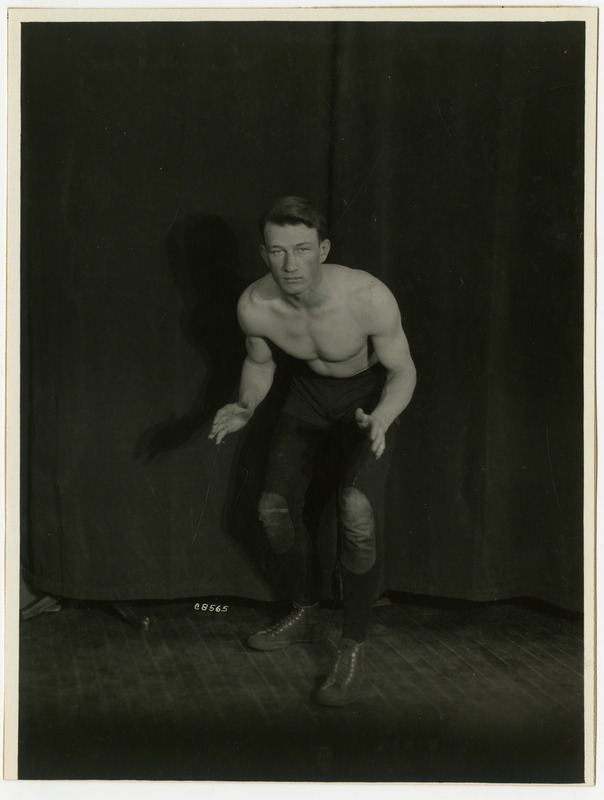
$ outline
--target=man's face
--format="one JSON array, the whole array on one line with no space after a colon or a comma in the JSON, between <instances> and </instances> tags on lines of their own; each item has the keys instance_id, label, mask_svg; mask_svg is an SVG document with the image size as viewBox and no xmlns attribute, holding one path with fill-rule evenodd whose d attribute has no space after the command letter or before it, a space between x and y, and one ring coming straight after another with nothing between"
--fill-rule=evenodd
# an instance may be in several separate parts
<instances>
[{"instance_id":1,"label":"man's face","mask_svg":"<svg viewBox=\"0 0 604 800\"><path fill-rule=\"evenodd\" d=\"M317 287L321 278L321 265L327 256L330 246L329 240L319 241L317 230L303 224L295 225L280 225L267 223L264 233L265 244L261 246L261 254L274 279L282 291L289 295L299 295L308 290Z\"/></svg>"}]
</instances>

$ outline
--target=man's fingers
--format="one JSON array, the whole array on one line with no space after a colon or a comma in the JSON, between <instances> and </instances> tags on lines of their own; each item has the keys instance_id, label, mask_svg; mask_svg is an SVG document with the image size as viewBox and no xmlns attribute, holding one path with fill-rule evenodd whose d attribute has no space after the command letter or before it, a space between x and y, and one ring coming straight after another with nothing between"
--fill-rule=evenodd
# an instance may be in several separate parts
<instances>
[{"instance_id":1,"label":"man's fingers","mask_svg":"<svg viewBox=\"0 0 604 800\"><path fill-rule=\"evenodd\" d=\"M224 425L221 419L215 418L212 425L211 429L210 434L211 437L215 435L218 431L218 430L224 426Z\"/></svg>"},{"instance_id":2,"label":"man's fingers","mask_svg":"<svg viewBox=\"0 0 604 800\"><path fill-rule=\"evenodd\" d=\"M210 439L216 439L217 444L226 434L228 432L226 428L222 427L220 428L212 429L208 437Z\"/></svg>"},{"instance_id":3,"label":"man's fingers","mask_svg":"<svg viewBox=\"0 0 604 800\"><path fill-rule=\"evenodd\" d=\"M220 444L227 434L238 430L245 425L251 415L252 399L248 397L244 397L241 402L226 405L216 413L208 438L215 439L216 444Z\"/></svg>"},{"instance_id":4,"label":"man's fingers","mask_svg":"<svg viewBox=\"0 0 604 800\"><path fill-rule=\"evenodd\" d=\"M355 418L360 427L367 428L369 423L369 417L365 414L361 408L357 408L355 414Z\"/></svg>"},{"instance_id":5,"label":"man's fingers","mask_svg":"<svg viewBox=\"0 0 604 800\"><path fill-rule=\"evenodd\" d=\"M216 430L220 427L228 424L233 415L232 408L230 407L224 407L216 413L213 421L212 430Z\"/></svg>"},{"instance_id":6,"label":"man's fingers","mask_svg":"<svg viewBox=\"0 0 604 800\"><path fill-rule=\"evenodd\" d=\"M358 408L355 413L355 419L360 428L365 431L368 438L371 444L371 449L377 459L379 459L385 450L385 441L383 428L380 422L371 415L365 414L362 409Z\"/></svg>"},{"instance_id":7,"label":"man's fingers","mask_svg":"<svg viewBox=\"0 0 604 800\"><path fill-rule=\"evenodd\" d=\"M219 425L221 425L224 419L224 413L220 410L216 415L213 421L212 430L216 429Z\"/></svg>"},{"instance_id":8,"label":"man's fingers","mask_svg":"<svg viewBox=\"0 0 604 800\"><path fill-rule=\"evenodd\" d=\"M223 439L229 432L229 427L228 422L224 423L216 425L214 425L210 433L209 438L214 439L216 444L220 444Z\"/></svg>"},{"instance_id":9,"label":"man's fingers","mask_svg":"<svg viewBox=\"0 0 604 800\"><path fill-rule=\"evenodd\" d=\"M228 419L225 413L223 408L223 410L219 411L214 419L209 436L210 440L216 437L222 432L226 432L228 425ZM217 438L217 444L219 441ZM221 434L224 436L224 433Z\"/></svg>"},{"instance_id":10,"label":"man's fingers","mask_svg":"<svg viewBox=\"0 0 604 800\"><path fill-rule=\"evenodd\" d=\"M385 444L383 440L378 442L373 442L371 449L374 454L376 459L379 459L383 453L385 449Z\"/></svg>"}]
</instances>

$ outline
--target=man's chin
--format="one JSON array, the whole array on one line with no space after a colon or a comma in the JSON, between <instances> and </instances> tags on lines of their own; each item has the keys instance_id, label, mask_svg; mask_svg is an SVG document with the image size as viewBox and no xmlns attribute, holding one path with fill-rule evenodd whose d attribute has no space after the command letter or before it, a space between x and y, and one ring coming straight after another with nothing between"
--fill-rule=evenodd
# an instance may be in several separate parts
<instances>
[{"instance_id":1,"label":"man's chin","mask_svg":"<svg viewBox=\"0 0 604 800\"><path fill-rule=\"evenodd\" d=\"M291 280L293 281L282 280L280 283L282 290L288 294L299 294L304 288L304 282L301 280Z\"/></svg>"}]
</instances>

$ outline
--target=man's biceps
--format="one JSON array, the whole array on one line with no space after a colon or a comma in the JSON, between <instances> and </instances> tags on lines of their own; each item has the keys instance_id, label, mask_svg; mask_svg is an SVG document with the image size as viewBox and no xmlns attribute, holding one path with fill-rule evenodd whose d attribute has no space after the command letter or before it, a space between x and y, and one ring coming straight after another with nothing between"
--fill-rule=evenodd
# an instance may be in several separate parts
<instances>
[{"instance_id":1,"label":"man's biceps","mask_svg":"<svg viewBox=\"0 0 604 800\"><path fill-rule=\"evenodd\" d=\"M259 365L269 363L273 360L272 352L270 348L263 339L256 337L247 337L246 344L248 355L253 362Z\"/></svg>"},{"instance_id":2,"label":"man's biceps","mask_svg":"<svg viewBox=\"0 0 604 800\"><path fill-rule=\"evenodd\" d=\"M271 355L267 360L258 365L258 366L262 368L265 373L273 375L276 369L276 364L274 360Z\"/></svg>"},{"instance_id":3,"label":"man's biceps","mask_svg":"<svg viewBox=\"0 0 604 800\"><path fill-rule=\"evenodd\" d=\"M276 367L275 363L272 357L272 355L267 358L257 358L249 354L248 355L246 361L254 367L264 372L269 371L274 371Z\"/></svg>"},{"instance_id":4,"label":"man's biceps","mask_svg":"<svg viewBox=\"0 0 604 800\"><path fill-rule=\"evenodd\" d=\"M374 348L377 352L391 353L394 354L408 350L408 344L406 338L399 327L395 329L372 337Z\"/></svg>"},{"instance_id":5,"label":"man's biceps","mask_svg":"<svg viewBox=\"0 0 604 800\"><path fill-rule=\"evenodd\" d=\"M381 338L380 342L374 338L374 348L377 355L382 364L388 368L405 368L411 364L412 360L407 341L404 337L396 336Z\"/></svg>"}]
</instances>

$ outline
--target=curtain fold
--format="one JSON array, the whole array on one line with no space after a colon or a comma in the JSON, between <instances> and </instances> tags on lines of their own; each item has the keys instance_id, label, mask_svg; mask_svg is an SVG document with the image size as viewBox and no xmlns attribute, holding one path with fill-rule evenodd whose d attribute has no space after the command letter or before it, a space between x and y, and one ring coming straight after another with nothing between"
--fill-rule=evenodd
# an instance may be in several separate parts
<instances>
[{"instance_id":1,"label":"curtain fold","mask_svg":"<svg viewBox=\"0 0 604 800\"><path fill-rule=\"evenodd\" d=\"M584 25L575 23L262 23L25 23L22 27L22 218L23 354L22 559L25 577L39 589L70 597L114 600L226 595L263 599L279 597L283 590L254 513L268 441L287 383L287 360L280 357L276 384L253 423L218 450L206 437L214 410L234 397L244 346L234 310L241 289L263 273L255 219L281 194L304 194L329 214L333 261L372 272L388 285L397 298L418 371L418 390L403 417L383 505L387 554L382 589L487 601L526 595L578 610L582 603L583 115ZM318 523L324 594L330 593L335 542L332 503L310 510Z\"/></svg>"}]
</instances>

